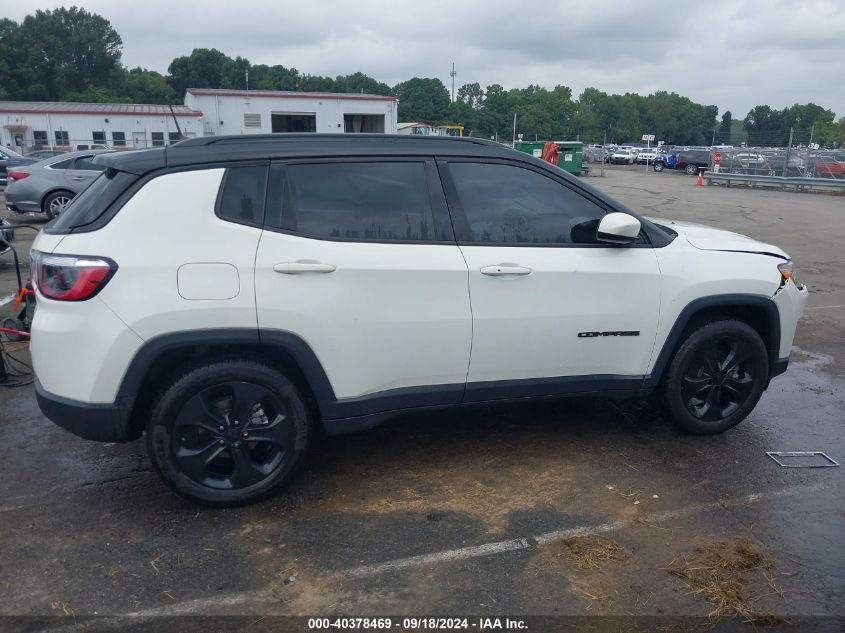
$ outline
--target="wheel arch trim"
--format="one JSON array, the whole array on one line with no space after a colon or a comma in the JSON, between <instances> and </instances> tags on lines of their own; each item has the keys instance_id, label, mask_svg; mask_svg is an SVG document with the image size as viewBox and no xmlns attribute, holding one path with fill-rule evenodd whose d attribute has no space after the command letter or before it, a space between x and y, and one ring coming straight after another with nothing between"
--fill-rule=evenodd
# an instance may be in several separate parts
<instances>
[{"instance_id":1,"label":"wheel arch trim","mask_svg":"<svg viewBox=\"0 0 845 633\"><path fill-rule=\"evenodd\" d=\"M657 386L675 351L681 342L681 336L691 321L702 312L717 309L751 308L761 311L765 318L770 340L765 341L769 360L769 379L777 373L774 369L779 357L781 330L779 311L774 301L769 296L748 294L726 294L701 297L690 302L679 313L657 356L650 373L644 378L643 388L653 388Z\"/></svg>"},{"instance_id":2,"label":"wheel arch trim","mask_svg":"<svg viewBox=\"0 0 845 633\"><path fill-rule=\"evenodd\" d=\"M228 345L247 345L267 348L269 350L280 348L292 358L304 376L317 401L321 414L325 414L324 409L336 400L334 392L322 366L312 349L302 338L290 332L282 331L261 330L250 328L216 328L171 332L147 340L136 353L130 363L118 389L117 400L134 400L139 393L154 363L165 353L201 346Z\"/></svg>"}]
</instances>

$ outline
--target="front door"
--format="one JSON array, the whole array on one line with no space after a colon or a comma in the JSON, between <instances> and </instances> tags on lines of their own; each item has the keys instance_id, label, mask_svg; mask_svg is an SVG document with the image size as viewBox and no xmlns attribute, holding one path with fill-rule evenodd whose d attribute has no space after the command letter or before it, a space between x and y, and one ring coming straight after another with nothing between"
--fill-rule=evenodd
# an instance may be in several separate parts
<instances>
[{"instance_id":1,"label":"front door","mask_svg":"<svg viewBox=\"0 0 845 633\"><path fill-rule=\"evenodd\" d=\"M338 405L322 413L328 417L345 417L410 406L456 403L462 398L470 352L472 325L465 262L455 242L434 160L360 160L346 159L279 164L272 166L264 231L258 249L256 264L257 317L261 333L284 330L301 338L313 350L332 387Z\"/></svg>"},{"instance_id":2,"label":"front door","mask_svg":"<svg viewBox=\"0 0 845 633\"><path fill-rule=\"evenodd\" d=\"M599 243L595 238L598 221L611 209L542 169L503 162L453 161L440 164L460 246L468 266L473 316L473 346L467 386L467 400L496 395L493 387L526 387L523 393L518 388L510 395L528 395L620 386L636 387L637 378L645 374L653 348L659 312L661 279L654 251L643 238L639 244L623 247ZM514 381L492 386L490 381Z\"/></svg>"}]
</instances>

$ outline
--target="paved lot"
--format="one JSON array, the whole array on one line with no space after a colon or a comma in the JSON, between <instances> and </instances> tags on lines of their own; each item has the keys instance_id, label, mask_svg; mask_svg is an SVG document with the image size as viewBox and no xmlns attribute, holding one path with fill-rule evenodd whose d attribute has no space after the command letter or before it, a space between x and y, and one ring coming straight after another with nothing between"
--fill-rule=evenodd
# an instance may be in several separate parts
<instances>
[{"instance_id":1,"label":"paved lot","mask_svg":"<svg viewBox=\"0 0 845 633\"><path fill-rule=\"evenodd\" d=\"M682 436L645 405L584 399L409 417L366 434L323 441L296 482L275 499L248 508L212 511L194 506L170 494L151 472L142 444L94 445L63 432L41 417L30 389L0 390L0 453L4 457L0 490L0 614L56 615L68 623L85 614L162 614L205 613L333 615L472 614L494 617L509 615L708 615L714 606L669 571L715 540L748 537L772 562L747 571L750 592L763 612L782 616L845 615L845 468L781 469L764 454L768 450L824 450L839 461L845 460L845 348L845 271L841 257L845 234L845 197L694 186L694 179L624 167L588 181L647 215L695 220L777 243L792 253L813 293L788 373L776 379L748 421L721 437ZM580 560L569 547L576 533L611 539L615 554L607 560ZM9 287L9 269L0 268L0 282Z\"/></svg>"}]
</instances>

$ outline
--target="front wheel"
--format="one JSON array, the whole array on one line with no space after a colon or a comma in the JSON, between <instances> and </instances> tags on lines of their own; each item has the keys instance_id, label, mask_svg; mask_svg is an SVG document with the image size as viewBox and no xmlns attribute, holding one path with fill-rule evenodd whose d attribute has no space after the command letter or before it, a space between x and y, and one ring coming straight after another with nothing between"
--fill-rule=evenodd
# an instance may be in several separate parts
<instances>
[{"instance_id":1,"label":"front wheel","mask_svg":"<svg viewBox=\"0 0 845 633\"><path fill-rule=\"evenodd\" d=\"M664 163L660 162L656 162L653 166L654 171L658 172L662 172L665 168L665 167Z\"/></svg>"},{"instance_id":2,"label":"front wheel","mask_svg":"<svg viewBox=\"0 0 845 633\"><path fill-rule=\"evenodd\" d=\"M195 366L159 394L147 425L147 444L152 463L164 482L177 493L195 502L218 507L241 505L254 502L272 495L289 481L305 457L310 441L312 424L305 400L297 386L279 371L260 362L248 359L226 359Z\"/></svg>"},{"instance_id":3,"label":"front wheel","mask_svg":"<svg viewBox=\"0 0 845 633\"><path fill-rule=\"evenodd\" d=\"M688 164L685 168L685 173L688 175L696 175L698 172L698 168L696 165L692 164Z\"/></svg>"},{"instance_id":4,"label":"front wheel","mask_svg":"<svg viewBox=\"0 0 845 633\"><path fill-rule=\"evenodd\" d=\"M757 404L767 383L769 367L766 347L758 333L747 324L733 320L721 320L706 324L691 333L681 345L671 362L664 380L663 393L666 407L674 423L682 429L693 434L719 434L735 426L745 418Z\"/></svg>"}]
</instances>

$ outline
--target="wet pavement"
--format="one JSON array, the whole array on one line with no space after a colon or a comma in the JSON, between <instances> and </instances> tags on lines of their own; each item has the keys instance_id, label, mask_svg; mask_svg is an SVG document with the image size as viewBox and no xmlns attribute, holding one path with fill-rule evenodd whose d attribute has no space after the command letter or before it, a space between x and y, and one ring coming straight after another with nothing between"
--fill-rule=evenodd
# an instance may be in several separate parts
<instances>
[{"instance_id":1,"label":"wet pavement","mask_svg":"<svg viewBox=\"0 0 845 633\"><path fill-rule=\"evenodd\" d=\"M366 434L321 440L298 479L274 499L246 508L208 511L172 495L152 473L142 442L116 446L86 442L58 429L40 415L30 389L0 390L0 534L0 615L53 615L69 627L85 615L137 614L138 618L191 613L343 615L574 615L707 616L714 606L668 570L707 540L749 537L771 561L767 579L753 590L760 612L788 617L845 615L845 492L843 468L790 469L777 466L765 452L822 450L841 463L845 458L845 355L845 274L839 252L845 240L845 197L693 187L693 178L620 169L589 181L640 211L734 229L783 246L797 259L800 277L813 289L808 316L801 322L790 371L774 380L755 411L736 429L715 438L681 435L646 403L577 399L409 416ZM611 539L624 555L584 569L561 553L561 544L578 534Z\"/></svg>"}]
</instances>

